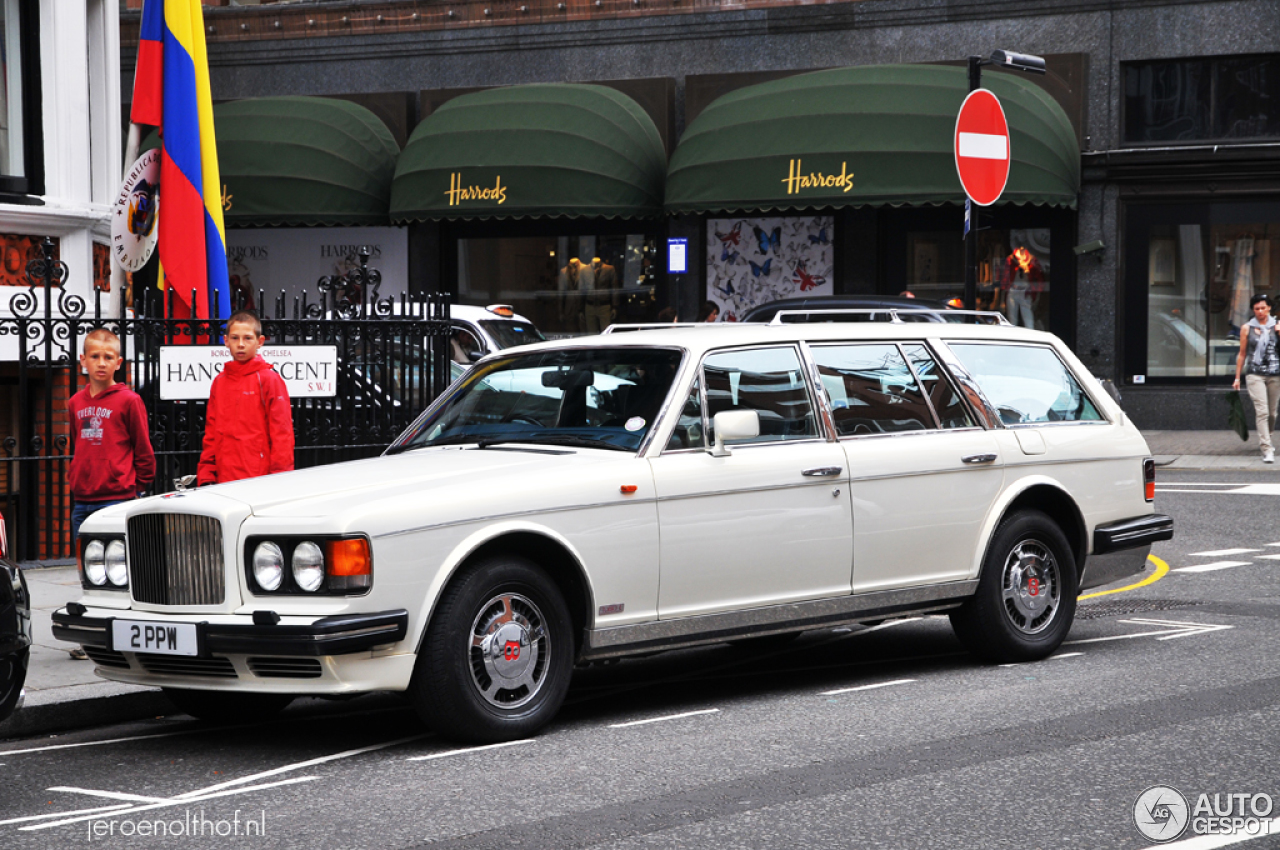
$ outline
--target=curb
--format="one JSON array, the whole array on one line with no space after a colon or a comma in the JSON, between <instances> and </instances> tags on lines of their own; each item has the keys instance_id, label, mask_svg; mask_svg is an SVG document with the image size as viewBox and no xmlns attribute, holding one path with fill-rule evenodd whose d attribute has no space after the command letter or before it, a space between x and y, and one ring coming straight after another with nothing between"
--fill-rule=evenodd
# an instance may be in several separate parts
<instances>
[{"instance_id":1,"label":"curb","mask_svg":"<svg viewBox=\"0 0 1280 850\"><path fill-rule=\"evenodd\" d=\"M160 690L154 690L83 698L38 704L27 704L20 708L6 721L0 723L0 740L34 735L73 730L114 723L151 719L159 716L177 713L177 709Z\"/></svg>"}]
</instances>

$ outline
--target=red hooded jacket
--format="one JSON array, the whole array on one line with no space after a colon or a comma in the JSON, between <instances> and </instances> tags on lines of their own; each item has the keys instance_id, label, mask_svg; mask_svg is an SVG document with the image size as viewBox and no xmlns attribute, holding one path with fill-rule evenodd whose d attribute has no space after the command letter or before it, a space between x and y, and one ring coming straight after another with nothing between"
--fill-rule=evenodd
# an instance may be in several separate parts
<instances>
[{"instance_id":1,"label":"red hooded jacket","mask_svg":"<svg viewBox=\"0 0 1280 850\"><path fill-rule=\"evenodd\" d=\"M294 469L294 435L289 395L283 379L260 355L243 364L230 359L213 382L207 410L202 452L198 466L197 483L201 485L227 482Z\"/></svg>"},{"instance_id":2,"label":"red hooded jacket","mask_svg":"<svg viewBox=\"0 0 1280 850\"><path fill-rule=\"evenodd\" d=\"M142 399L124 384L116 383L93 397L87 387L74 394L66 403L71 420L71 442L73 455L68 472L71 494L79 502L117 501L134 498L152 483L156 469L154 453L149 439L147 415Z\"/></svg>"}]
</instances>

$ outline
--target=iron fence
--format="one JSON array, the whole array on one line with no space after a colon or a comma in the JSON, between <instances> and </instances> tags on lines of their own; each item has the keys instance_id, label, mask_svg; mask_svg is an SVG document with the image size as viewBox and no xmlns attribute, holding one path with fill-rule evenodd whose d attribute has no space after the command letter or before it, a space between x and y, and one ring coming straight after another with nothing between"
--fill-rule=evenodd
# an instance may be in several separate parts
<instances>
[{"instance_id":1,"label":"iron fence","mask_svg":"<svg viewBox=\"0 0 1280 850\"><path fill-rule=\"evenodd\" d=\"M123 317L103 316L102 292L94 292L92 311L84 299L67 292L68 266L54 259L54 243L46 238L42 257L27 265L27 287L10 297L7 315L0 315L0 382L10 384L8 416L0 409L0 473L4 477L2 509L8 525L11 556L23 560L65 558L72 554L69 530L70 496L66 481L71 447L65 401L83 385L77 360L85 334L101 326L119 335L124 363L116 377L140 393L147 410L158 469L152 492L173 490L175 479L195 472L202 445L207 400L173 398L171 374L164 373L166 349L182 346L220 346L223 322L185 315L173 292L148 291L135 303L136 311ZM296 468L301 468L378 455L450 381L448 296L436 293L422 299L379 297L381 273L367 267L368 253L362 253L360 266L345 275L320 279L315 297L257 294L256 304L269 347L334 346L337 373L315 378L329 394L292 397ZM250 293L239 293L237 310L251 302Z\"/></svg>"}]
</instances>

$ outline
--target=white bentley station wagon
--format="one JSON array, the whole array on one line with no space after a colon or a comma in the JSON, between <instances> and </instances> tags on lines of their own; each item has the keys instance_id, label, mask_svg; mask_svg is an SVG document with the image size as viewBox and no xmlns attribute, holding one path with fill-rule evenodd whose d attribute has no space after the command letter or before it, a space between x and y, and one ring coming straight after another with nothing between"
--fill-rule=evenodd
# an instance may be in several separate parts
<instances>
[{"instance_id":1,"label":"white bentley station wagon","mask_svg":"<svg viewBox=\"0 0 1280 850\"><path fill-rule=\"evenodd\" d=\"M1030 661L1054 653L1071 627L1079 592L1142 571L1152 542L1172 537L1172 519L1153 513L1154 465L1140 432L1060 340L1051 335L1004 325L906 322L786 323L784 314L769 325L669 325L509 349L488 357L459 379L380 457L153 497L101 511L84 523L79 548L84 597L54 615L55 636L82 644L104 678L161 687L182 710L202 718L263 716L299 696L405 691L424 721L447 737L500 742L532 734L555 717L577 662L945 611L962 642L983 660Z\"/></svg>"}]
</instances>

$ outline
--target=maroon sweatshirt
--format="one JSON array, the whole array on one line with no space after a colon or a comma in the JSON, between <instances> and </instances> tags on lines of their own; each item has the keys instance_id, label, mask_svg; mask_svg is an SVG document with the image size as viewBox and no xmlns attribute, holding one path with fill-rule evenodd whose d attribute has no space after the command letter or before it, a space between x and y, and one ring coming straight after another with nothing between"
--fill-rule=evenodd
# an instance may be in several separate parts
<instances>
[{"instance_id":1,"label":"maroon sweatshirt","mask_svg":"<svg viewBox=\"0 0 1280 850\"><path fill-rule=\"evenodd\" d=\"M141 398L125 385L117 382L94 398L87 386L66 402L71 419L72 459L68 470L72 497L81 502L112 501L134 498L152 483L156 470L154 453L149 439L147 414Z\"/></svg>"}]
</instances>

